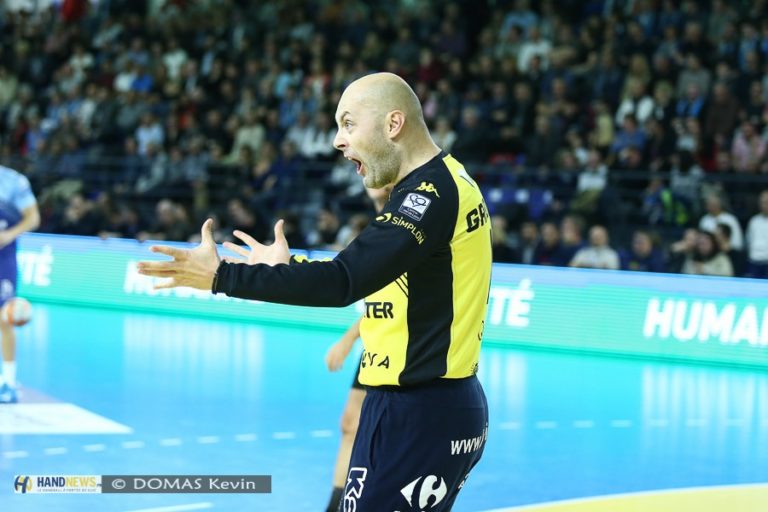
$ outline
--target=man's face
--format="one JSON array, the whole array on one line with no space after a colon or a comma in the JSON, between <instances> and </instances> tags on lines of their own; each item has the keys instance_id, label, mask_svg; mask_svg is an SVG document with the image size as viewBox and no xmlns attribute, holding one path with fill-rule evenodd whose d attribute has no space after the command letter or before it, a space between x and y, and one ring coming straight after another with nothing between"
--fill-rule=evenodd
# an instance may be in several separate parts
<instances>
[{"instance_id":1,"label":"man's face","mask_svg":"<svg viewBox=\"0 0 768 512\"><path fill-rule=\"evenodd\" d=\"M604 229L597 227L593 227L590 231L590 244L594 247L603 247L607 245L607 234Z\"/></svg>"},{"instance_id":2,"label":"man's face","mask_svg":"<svg viewBox=\"0 0 768 512\"><path fill-rule=\"evenodd\" d=\"M642 233L636 233L633 238L632 246L635 254L641 257L645 257L649 255L652 251L653 247L651 240L646 234Z\"/></svg>"},{"instance_id":3,"label":"man's face","mask_svg":"<svg viewBox=\"0 0 768 512\"><path fill-rule=\"evenodd\" d=\"M396 146L386 135L386 112L381 112L371 105L372 98L362 99L358 88L353 85L346 90L340 99L336 115L338 129L334 142L334 147L343 153L346 158L356 163L357 173L363 177L365 187L378 189L395 182L400 169L401 159L396 150Z\"/></svg>"}]
</instances>

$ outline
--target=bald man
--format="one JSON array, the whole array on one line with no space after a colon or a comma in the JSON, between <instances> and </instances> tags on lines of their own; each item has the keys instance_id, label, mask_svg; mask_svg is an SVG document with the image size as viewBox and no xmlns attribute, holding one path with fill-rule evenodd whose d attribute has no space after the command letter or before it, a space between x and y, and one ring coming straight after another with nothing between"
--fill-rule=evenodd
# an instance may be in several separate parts
<instances>
[{"instance_id":1,"label":"bald man","mask_svg":"<svg viewBox=\"0 0 768 512\"><path fill-rule=\"evenodd\" d=\"M343 93L335 115L338 129L333 145L354 163L368 188L394 187L379 217L331 261L310 262L291 257L279 220L275 226L275 243L266 247L242 232L233 233L248 246L225 245L245 258L240 262L220 261L213 238L210 219L203 224L201 245L190 250L155 245L151 250L172 257L169 261L140 262L139 273L168 279L155 287L189 286L235 297L295 305L343 307L364 298L365 310L360 329L364 350L360 366L360 381L367 389L341 506L344 512L450 510L467 477L483 453L487 431L488 406L476 375L489 293L491 266L491 231L487 209L479 189L460 163L437 147L429 135L417 97L407 83L395 75L380 72L354 81Z\"/></svg>"}]
</instances>

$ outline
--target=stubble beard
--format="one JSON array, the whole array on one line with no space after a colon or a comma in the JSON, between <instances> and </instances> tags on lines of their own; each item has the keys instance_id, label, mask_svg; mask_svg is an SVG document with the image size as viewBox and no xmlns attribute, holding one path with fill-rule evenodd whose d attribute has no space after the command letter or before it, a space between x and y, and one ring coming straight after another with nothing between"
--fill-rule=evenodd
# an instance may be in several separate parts
<instances>
[{"instance_id":1,"label":"stubble beard","mask_svg":"<svg viewBox=\"0 0 768 512\"><path fill-rule=\"evenodd\" d=\"M366 174L364 178L364 185L369 188L379 189L395 182L400 170L402 160L396 149L396 145L382 135L378 135L371 145L372 149L366 164Z\"/></svg>"}]
</instances>

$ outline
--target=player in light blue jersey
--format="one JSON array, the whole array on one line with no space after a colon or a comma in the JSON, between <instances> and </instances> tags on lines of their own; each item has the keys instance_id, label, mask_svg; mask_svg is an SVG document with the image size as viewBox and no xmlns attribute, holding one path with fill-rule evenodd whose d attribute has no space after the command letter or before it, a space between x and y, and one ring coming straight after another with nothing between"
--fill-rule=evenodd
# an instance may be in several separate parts
<instances>
[{"instance_id":1,"label":"player in light blue jersey","mask_svg":"<svg viewBox=\"0 0 768 512\"><path fill-rule=\"evenodd\" d=\"M16 240L22 233L36 229L40 223L40 216L36 200L28 179L13 169L0 166L0 307L16 294L17 273ZM0 404L18 402L16 386L15 337L14 327L0 319L0 334L2 338L2 373L0 377Z\"/></svg>"}]
</instances>

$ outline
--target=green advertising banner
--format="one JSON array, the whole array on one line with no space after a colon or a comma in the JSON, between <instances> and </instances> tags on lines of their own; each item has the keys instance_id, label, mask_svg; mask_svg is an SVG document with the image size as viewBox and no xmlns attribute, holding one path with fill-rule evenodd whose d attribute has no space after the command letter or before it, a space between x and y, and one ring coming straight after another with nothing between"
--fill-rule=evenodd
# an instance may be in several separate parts
<instances>
[{"instance_id":1,"label":"green advertising banner","mask_svg":"<svg viewBox=\"0 0 768 512\"><path fill-rule=\"evenodd\" d=\"M768 368L768 302L765 282L755 280L537 267L517 265L495 265L485 330L485 341L527 347L704 362ZM21 238L19 254L20 294L32 300L89 306L123 308L129 310L235 319L243 321L286 323L306 327L344 329L365 311L362 303L343 308L306 308L240 300L189 289L154 291L152 278L136 274L137 261L154 257L148 250L148 245L134 241L30 234ZM312 258L333 256L327 253L312 253Z\"/></svg>"}]
</instances>

